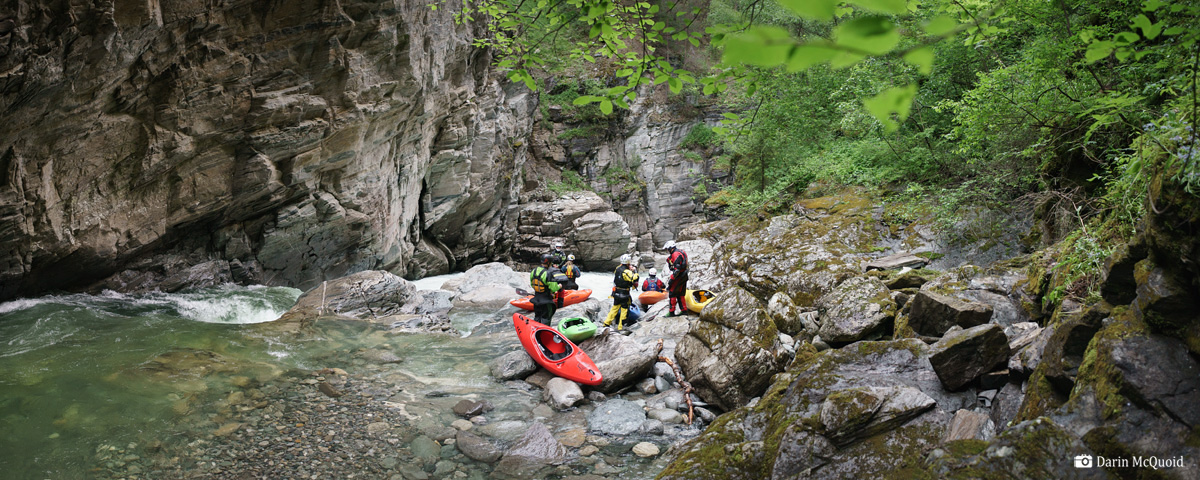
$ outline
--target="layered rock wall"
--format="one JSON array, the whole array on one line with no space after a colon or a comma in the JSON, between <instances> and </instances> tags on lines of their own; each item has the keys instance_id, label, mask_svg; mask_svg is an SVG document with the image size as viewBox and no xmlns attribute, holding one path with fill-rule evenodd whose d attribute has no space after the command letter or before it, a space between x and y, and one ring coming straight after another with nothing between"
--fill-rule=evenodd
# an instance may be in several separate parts
<instances>
[{"instance_id":1,"label":"layered rock wall","mask_svg":"<svg viewBox=\"0 0 1200 480\"><path fill-rule=\"evenodd\" d=\"M535 99L523 91L504 91L488 70L489 56L470 46L474 31L453 21L453 12L412 0L307 0L295 2L21 2L0 7L0 105L8 118L0 133L0 299L95 283L116 287L110 275L132 267L157 278L172 275L170 264L189 265L215 260L232 263L235 280L306 288L353 271L380 269L413 276L443 272L457 264L499 256L511 249L518 173L525 157L511 139L526 136Z\"/></svg>"}]
</instances>

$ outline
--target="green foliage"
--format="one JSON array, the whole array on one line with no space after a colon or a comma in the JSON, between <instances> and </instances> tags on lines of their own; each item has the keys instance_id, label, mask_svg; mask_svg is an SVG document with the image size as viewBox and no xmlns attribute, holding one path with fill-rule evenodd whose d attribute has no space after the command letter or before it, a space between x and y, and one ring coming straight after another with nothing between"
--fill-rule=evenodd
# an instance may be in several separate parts
<instances>
[{"instance_id":1,"label":"green foliage","mask_svg":"<svg viewBox=\"0 0 1200 480\"><path fill-rule=\"evenodd\" d=\"M685 137L680 142L680 148L691 149L702 149L707 148L715 144L717 140L717 135L707 124L701 123L693 127Z\"/></svg>"},{"instance_id":2,"label":"green foliage","mask_svg":"<svg viewBox=\"0 0 1200 480\"><path fill-rule=\"evenodd\" d=\"M558 135L556 138L560 141L568 141L573 139L594 137L602 132L603 128L599 126L589 126L585 127L577 127L566 130Z\"/></svg>"},{"instance_id":3,"label":"green foliage","mask_svg":"<svg viewBox=\"0 0 1200 480\"><path fill-rule=\"evenodd\" d=\"M572 170L564 170L562 173L562 182L552 182L546 187L550 190L560 195L570 192L590 190L587 184L581 176L576 172Z\"/></svg>"},{"instance_id":4,"label":"green foliage","mask_svg":"<svg viewBox=\"0 0 1200 480\"><path fill-rule=\"evenodd\" d=\"M1056 278L1054 287L1042 298L1045 306L1059 305L1064 298L1071 296L1081 299L1088 298L1095 300L1099 295L1098 289L1104 263L1114 250L1105 244L1102 240L1088 232L1087 228L1081 228L1070 235L1064 240L1061 246L1062 251L1052 269Z\"/></svg>"}]
</instances>

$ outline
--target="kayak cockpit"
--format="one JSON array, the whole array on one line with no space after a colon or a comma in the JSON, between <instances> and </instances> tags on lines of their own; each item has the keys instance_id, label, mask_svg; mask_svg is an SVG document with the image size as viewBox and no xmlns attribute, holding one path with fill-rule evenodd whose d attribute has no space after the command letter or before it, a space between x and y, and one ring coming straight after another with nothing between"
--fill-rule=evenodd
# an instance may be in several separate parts
<instances>
[{"instance_id":1,"label":"kayak cockpit","mask_svg":"<svg viewBox=\"0 0 1200 480\"><path fill-rule=\"evenodd\" d=\"M572 352L571 345L562 337L552 330L545 329L536 331L535 339L546 358L552 361L561 360L569 356Z\"/></svg>"}]
</instances>

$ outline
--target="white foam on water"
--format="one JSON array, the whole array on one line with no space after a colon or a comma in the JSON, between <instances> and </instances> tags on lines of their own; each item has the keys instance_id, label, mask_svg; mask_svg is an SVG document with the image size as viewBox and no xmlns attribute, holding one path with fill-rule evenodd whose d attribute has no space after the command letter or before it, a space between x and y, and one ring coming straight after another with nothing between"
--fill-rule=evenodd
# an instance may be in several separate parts
<instances>
[{"instance_id":1,"label":"white foam on water","mask_svg":"<svg viewBox=\"0 0 1200 480\"><path fill-rule=\"evenodd\" d=\"M463 276L463 272L454 273L427 277L413 281L418 290L439 290L445 282Z\"/></svg>"}]
</instances>

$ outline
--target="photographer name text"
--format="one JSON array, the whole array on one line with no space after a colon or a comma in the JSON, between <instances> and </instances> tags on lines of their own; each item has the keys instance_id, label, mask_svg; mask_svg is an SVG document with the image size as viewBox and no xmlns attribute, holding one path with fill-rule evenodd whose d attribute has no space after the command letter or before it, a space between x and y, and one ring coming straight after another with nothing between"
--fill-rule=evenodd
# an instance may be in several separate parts
<instances>
[{"instance_id":1,"label":"photographer name text","mask_svg":"<svg viewBox=\"0 0 1200 480\"><path fill-rule=\"evenodd\" d=\"M1076 467L1083 468L1090 468L1094 467L1105 468L1147 468L1156 470L1167 468L1180 468L1185 467L1184 456L1170 457L1144 456L1134 456L1130 458L1121 458L1123 457L1112 458L1101 456L1095 456L1094 459L1090 458L1080 458L1089 456L1076 457Z\"/></svg>"}]
</instances>

